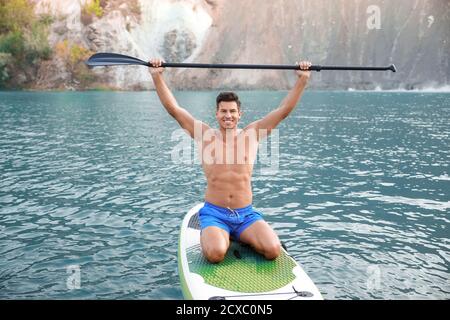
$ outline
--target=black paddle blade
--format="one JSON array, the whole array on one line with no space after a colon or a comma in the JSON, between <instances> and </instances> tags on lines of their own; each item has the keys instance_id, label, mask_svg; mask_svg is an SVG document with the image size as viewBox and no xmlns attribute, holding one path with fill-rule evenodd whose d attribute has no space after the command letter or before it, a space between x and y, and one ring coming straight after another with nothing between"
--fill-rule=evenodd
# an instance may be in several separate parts
<instances>
[{"instance_id":1,"label":"black paddle blade","mask_svg":"<svg viewBox=\"0 0 450 320\"><path fill-rule=\"evenodd\" d=\"M397 70L394 64L392 64L389 66L389 70L393 71L391 72L396 72Z\"/></svg>"},{"instance_id":2,"label":"black paddle blade","mask_svg":"<svg viewBox=\"0 0 450 320\"><path fill-rule=\"evenodd\" d=\"M123 65L141 65L148 66L148 63L142 60L133 57L120 54L112 53L96 53L89 58L85 63L90 67L102 66Z\"/></svg>"}]
</instances>

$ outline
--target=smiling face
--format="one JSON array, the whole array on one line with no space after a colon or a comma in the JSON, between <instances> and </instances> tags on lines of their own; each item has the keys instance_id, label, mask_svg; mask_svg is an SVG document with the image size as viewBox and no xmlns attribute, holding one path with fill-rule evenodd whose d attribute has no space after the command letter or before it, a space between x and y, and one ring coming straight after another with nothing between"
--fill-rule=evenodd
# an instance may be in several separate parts
<instances>
[{"instance_id":1,"label":"smiling face","mask_svg":"<svg viewBox=\"0 0 450 320\"><path fill-rule=\"evenodd\" d=\"M221 129L234 129L236 128L241 116L241 112L238 104L234 101L221 101L217 107L216 118Z\"/></svg>"}]
</instances>

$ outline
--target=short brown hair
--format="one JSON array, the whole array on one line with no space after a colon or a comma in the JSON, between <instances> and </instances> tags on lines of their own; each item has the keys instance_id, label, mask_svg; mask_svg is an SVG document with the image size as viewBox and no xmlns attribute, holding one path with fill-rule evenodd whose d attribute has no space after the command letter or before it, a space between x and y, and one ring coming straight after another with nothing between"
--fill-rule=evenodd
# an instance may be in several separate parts
<instances>
[{"instance_id":1,"label":"short brown hair","mask_svg":"<svg viewBox=\"0 0 450 320\"><path fill-rule=\"evenodd\" d=\"M235 101L238 107L238 109L240 109L241 103L237 94L233 92L220 92L216 99L216 109L220 108L219 107L219 103L223 101L229 102L234 101Z\"/></svg>"}]
</instances>

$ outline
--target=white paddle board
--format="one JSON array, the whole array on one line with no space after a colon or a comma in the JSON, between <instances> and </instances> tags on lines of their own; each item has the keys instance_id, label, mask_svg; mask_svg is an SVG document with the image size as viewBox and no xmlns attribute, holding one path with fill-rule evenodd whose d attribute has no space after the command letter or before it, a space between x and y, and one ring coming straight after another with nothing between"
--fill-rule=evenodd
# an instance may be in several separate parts
<instances>
[{"instance_id":1,"label":"white paddle board","mask_svg":"<svg viewBox=\"0 0 450 320\"><path fill-rule=\"evenodd\" d=\"M232 241L225 258L222 262L215 264L208 262L202 253L200 242L200 227L198 215L199 210L203 207L203 202L192 208L186 215L182 223L179 240L178 257L178 268L183 295L185 299L204 300L264 299L273 300L319 300L323 299L318 289L299 264L289 255L287 251L283 248L279 257L273 260L268 260L256 252L247 245Z\"/></svg>"}]
</instances>

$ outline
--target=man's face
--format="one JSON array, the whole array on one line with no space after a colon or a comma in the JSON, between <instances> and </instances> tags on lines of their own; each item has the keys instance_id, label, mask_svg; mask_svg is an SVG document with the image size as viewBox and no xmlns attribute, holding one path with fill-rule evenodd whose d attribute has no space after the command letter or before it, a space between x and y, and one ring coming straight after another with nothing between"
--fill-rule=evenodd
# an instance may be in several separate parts
<instances>
[{"instance_id":1,"label":"man's face","mask_svg":"<svg viewBox=\"0 0 450 320\"><path fill-rule=\"evenodd\" d=\"M220 127L224 129L233 129L236 127L241 116L241 113L236 102L234 101L221 101L216 112L216 118L218 122Z\"/></svg>"}]
</instances>

